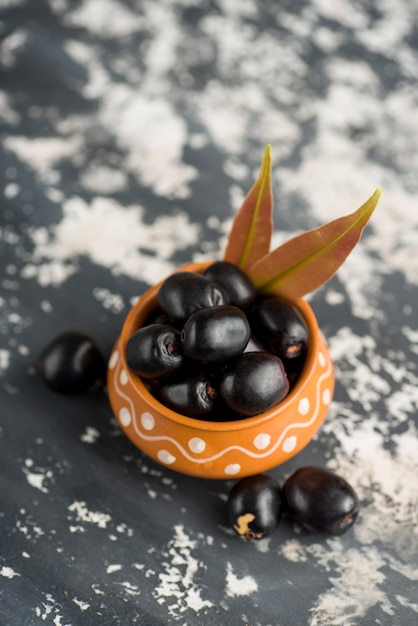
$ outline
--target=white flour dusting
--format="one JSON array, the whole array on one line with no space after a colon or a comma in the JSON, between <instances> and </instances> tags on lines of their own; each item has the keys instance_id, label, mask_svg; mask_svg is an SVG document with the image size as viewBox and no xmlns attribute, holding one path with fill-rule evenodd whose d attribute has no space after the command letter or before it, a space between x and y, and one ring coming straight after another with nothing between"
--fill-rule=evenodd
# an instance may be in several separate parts
<instances>
[{"instance_id":1,"label":"white flour dusting","mask_svg":"<svg viewBox=\"0 0 418 626\"><path fill-rule=\"evenodd\" d=\"M85 443L92 444L96 443L97 439L100 437L100 433L95 428L91 427L86 427L86 428L85 432L81 435L80 440Z\"/></svg>"},{"instance_id":2,"label":"white flour dusting","mask_svg":"<svg viewBox=\"0 0 418 626\"><path fill-rule=\"evenodd\" d=\"M108 167L102 164L93 163L88 166L86 170L81 174L80 181L83 188L89 191L101 194L109 194L121 191L127 186L127 178L124 172L118 169Z\"/></svg>"},{"instance_id":3,"label":"white flour dusting","mask_svg":"<svg viewBox=\"0 0 418 626\"><path fill-rule=\"evenodd\" d=\"M106 573L111 574L115 572L119 571L122 569L122 565L118 564L113 564L106 567Z\"/></svg>"},{"instance_id":4,"label":"white flour dusting","mask_svg":"<svg viewBox=\"0 0 418 626\"><path fill-rule=\"evenodd\" d=\"M70 158L77 154L80 149L80 142L76 137L66 138L53 137L31 138L31 139L21 136L9 136L4 141L5 148L13 153L30 168L34 169L42 180L51 181L51 168L62 160Z\"/></svg>"},{"instance_id":5,"label":"white flour dusting","mask_svg":"<svg viewBox=\"0 0 418 626\"><path fill-rule=\"evenodd\" d=\"M112 131L121 148L127 152L126 166L143 184L151 187L156 195L172 198L184 198L190 195L189 184L197 175L196 169L183 161L183 150L187 140L187 128L185 122L174 110L166 100L147 97L125 86L113 86L104 99L101 114L104 125Z\"/></svg>"},{"instance_id":6,"label":"white flour dusting","mask_svg":"<svg viewBox=\"0 0 418 626\"><path fill-rule=\"evenodd\" d=\"M256 580L252 576L248 575L240 578L235 575L232 569L231 563L227 563L226 582L226 593L229 597L233 597L246 596L257 591L258 587Z\"/></svg>"},{"instance_id":7,"label":"white flour dusting","mask_svg":"<svg viewBox=\"0 0 418 626\"><path fill-rule=\"evenodd\" d=\"M122 296L118 294L111 293L109 289L97 287L93 288L93 294L96 299L103 304L104 308L111 311L116 314L121 312L124 307L124 302Z\"/></svg>"},{"instance_id":8,"label":"white flour dusting","mask_svg":"<svg viewBox=\"0 0 418 626\"><path fill-rule=\"evenodd\" d=\"M2 566L0 569L0 576L2 576L5 578L12 579L15 577L17 577L21 575L17 573L13 570L13 568L6 566Z\"/></svg>"},{"instance_id":9,"label":"white flour dusting","mask_svg":"<svg viewBox=\"0 0 418 626\"><path fill-rule=\"evenodd\" d=\"M125 37L139 30L143 21L139 14L130 10L124 5L122 5L114 0L86 0L77 8L66 12L65 18L65 22L70 25L80 26L88 29L91 33L104 38Z\"/></svg>"},{"instance_id":10,"label":"white flour dusting","mask_svg":"<svg viewBox=\"0 0 418 626\"><path fill-rule=\"evenodd\" d=\"M83 611L86 611L90 606L90 604L75 597L71 600Z\"/></svg>"},{"instance_id":11,"label":"white flour dusting","mask_svg":"<svg viewBox=\"0 0 418 626\"><path fill-rule=\"evenodd\" d=\"M97 526L104 529L111 520L111 516L107 514L95 511L89 511L87 507L85 502L79 501L75 501L67 508L71 513L75 513L76 520L79 522L89 523Z\"/></svg>"},{"instance_id":12,"label":"white flour dusting","mask_svg":"<svg viewBox=\"0 0 418 626\"><path fill-rule=\"evenodd\" d=\"M8 368L10 364L11 354L9 350L4 349L0 349L0 375L4 374L5 372Z\"/></svg>"},{"instance_id":13,"label":"white flour dusting","mask_svg":"<svg viewBox=\"0 0 418 626\"><path fill-rule=\"evenodd\" d=\"M25 465L23 471L29 484L33 487L40 490L44 493L48 493L48 488L44 485L44 481L46 480L50 481L53 476L53 471L42 468L37 468L37 472L30 469L34 467L34 461L31 459L25 459Z\"/></svg>"},{"instance_id":14,"label":"white flour dusting","mask_svg":"<svg viewBox=\"0 0 418 626\"><path fill-rule=\"evenodd\" d=\"M43 285L48 284L48 279L54 284L59 284L77 269L77 258L81 255L87 255L97 264L110 269L116 274L124 274L151 284L155 283L173 270L173 265L169 260L176 251L197 243L199 228L190 224L185 214L165 215L159 217L151 224L143 223L144 210L140 205L127 207L122 212L120 205L110 198L96 197L89 206L80 198L73 198L63 203L64 216L61 222L48 233L44 228L33 228L29 232L35 245L33 257L34 262L27 265L22 272L23 277L37 278Z\"/></svg>"},{"instance_id":15,"label":"white flour dusting","mask_svg":"<svg viewBox=\"0 0 418 626\"><path fill-rule=\"evenodd\" d=\"M283 547L283 556L295 562L306 561L308 554L313 556L320 567L333 572L329 580L330 588L319 595L313 607L311 626L322 624L343 625L367 615L367 610L378 605L389 616L396 615L398 598L390 598L384 590L385 572L388 568L397 572L408 581L417 580L418 572L405 564L413 553L418 556L418 485L416 479L416 457L418 432L411 419L399 434L391 434L392 450L385 446L388 428L407 422L407 416L416 411L416 394L391 413L392 422L382 422L374 406L384 398L388 409L394 404L383 378L385 371L392 371L383 356L378 360L378 367L371 369L364 367L364 354L370 358L366 362L372 363L375 356L374 347L368 340L356 337L346 331L350 339L351 350L343 351L344 342L339 343L338 361L344 365L342 375L347 391L354 402L363 403L363 409L360 415L343 405L335 402L323 428L325 432L331 432L337 441L334 458L328 463L329 468L347 478L357 492L363 505L357 522L350 531L355 534L358 547L346 550L342 541L338 539L328 541L324 544L315 544L305 549L299 543ZM385 546L396 549L398 557L394 559ZM416 376L405 368L404 375ZM399 533L400 524L405 531ZM345 377L349 368L349 380Z\"/></svg>"},{"instance_id":16,"label":"white flour dusting","mask_svg":"<svg viewBox=\"0 0 418 626\"><path fill-rule=\"evenodd\" d=\"M326 568L332 564L333 569L337 563L337 575L330 575L331 589L320 595L312 611L310 626L316 626L328 624L335 626L345 626L354 622L366 614L368 610L374 606L379 606L386 615L394 617L395 613L394 608L384 592L379 587L385 580L384 568L385 564L384 560L376 548L367 548L363 551L352 549L347 550L343 544L328 542L332 546L322 544L318 544L312 549L319 563Z\"/></svg>"},{"instance_id":17,"label":"white flour dusting","mask_svg":"<svg viewBox=\"0 0 418 626\"><path fill-rule=\"evenodd\" d=\"M174 528L174 537L168 542L166 560L163 564L163 571L158 574L159 583L155 587L153 595L160 604L166 604L170 615L175 616L189 609L197 612L214 605L210 600L202 598L203 589L199 588L195 579L202 565L192 554L198 544L186 534L183 526L177 524Z\"/></svg>"}]
</instances>

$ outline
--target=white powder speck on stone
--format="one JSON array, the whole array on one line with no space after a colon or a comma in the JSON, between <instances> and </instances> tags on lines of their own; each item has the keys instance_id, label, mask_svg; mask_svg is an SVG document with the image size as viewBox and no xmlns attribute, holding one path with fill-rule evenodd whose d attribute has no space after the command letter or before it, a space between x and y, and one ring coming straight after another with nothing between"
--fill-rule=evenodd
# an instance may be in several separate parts
<instances>
[{"instance_id":1,"label":"white powder speck on stone","mask_svg":"<svg viewBox=\"0 0 418 626\"><path fill-rule=\"evenodd\" d=\"M177 524L174 528L174 537L168 542L167 551L167 560L164 564L163 571L158 574L158 583L155 587L153 594L159 604L166 604L170 615L175 616L189 609L197 613L203 609L213 607L213 602L202 597L203 588L199 588L194 579L203 565L192 555L197 546L197 541L190 538L186 533L183 526Z\"/></svg>"},{"instance_id":2,"label":"white powder speck on stone","mask_svg":"<svg viewBox=\"0 0 418 626\"><path fill-rule=\"evenodd\" d=\"M45 493L49 490L45 487L43 483L46 477L46 475L41 473L33 473L27 472L26 475L28 483L32 486L36 488Z\"/></svg>"},{"instance_id":3,"label":"white powder speck on stone","mask_svg":"<svg viewBox=\"0 0 418 626\"><path fill-rule=\"evenodd\" d=\"M141 591L138 586L134 585L131 583L127 581L122 581L124 582L118 582L117 585L121 586L126 594L129 596L137 596L141 594Z\"/></svg>"},{"instance_id":4,"label":"white powder speck on stone","mask_svg":"<svg viewBox=\"0 0 418 626\"><path fill-rule=\"evenodd\" d=\"M0 576L2 576L5 578L12 579L16 577L21 575L17 573L13 570L13 568L6 566L2 566L0 569Z\"/></svg>"},{"instance_id":5,"label":"white powder speck on stone","mask_svg":"<svg viewBox=\"0 0 418 626\"><path fill-rule=\"evenodd\" d=\"M20 120L20 116L13 108L10 97L6 92L0 90L0 120L8 124L13 125L17 125ZM4 65L4 53L2 60ZM12 168L8 168L10 172ZM7 170L6 175L7 177Z\"/></svg>"},{"instance_id":6,"label":"white powder speck on stone","mask_svg":"<svg viewBox=\"0 0 418 626\"><path fill-rule=\"evenodd\" d=\"M107 574L111 574L115 572L119 571L122 569L122 565L118 564L111 564L106 568L106 572Z\"/></svg>"},{"instance_id":7,"label":"white powder speck on stone","mask_svg":"<svg viewBox=\"0 0 418 626\"><path fill-rule=\"evenodd\" d=\"M65 623L61 620L64 620L64 617L58 614L54 616L53 622L52 622L54 626L73 626L69 623Z\"/></svg>"},{"instance_id":8,"label":"white powder speck on stone","mask_svg":"<svg viewBox=\"0 0 418 626\"><path fill-rule=\"evenodd\" d=\"M51 182L50 173L53 166L63 159L71 157L79 152L80 144L78 138L72 137L68 139L64 138L54 137L29 138L22 136L10 136L5 139L4 143L6 150L12 152L29 167L36 170L41 180Z\"/></svg>"},{"instance_id":9,"label":"white powder speck on stone","mask_svg":"<svg viewBox=\"0 0 418 626\"><path fill-rule=\"evenodd\" d=\"M108 514L95 511L90 511L87 507L85 502L81 501L75 501L67 508L71 513L75 513L76 521L81 522L90 523L104 529L111 520L111 516Z\"/></svg>"},{"instance_id":10,"label":"white powder speck on stone","mask_svg":"<svg viewBox=\"0 0 418 626\"><path fill-rule=\"evenodd\" d=\"M101 194L101 195L114 193L121 191L126 187L127 179L124 173L118 169L107 167L103 165L92 164L82 173L80 182L83 188L89 191Z\"/></svg>"},{"instance_id":11,"label":"white powder speck on stone","mask_svg":"<svg viewBox=\"0 0 418 626\"><path fill-rule=\"evenodd\" d=\"M42 300L40 304L41 309L46 313L50 313L53 311L53 307L51 303L49 301L45 300Z\"/></svg>"},{"instance_id":12,"label":"white powder speck on stone","mask_svg":"<svg viewBox=\"0 0 418 626\"><path fill-rule=\"evenodd\" d=\"M44 485L44 481L48 479L49 480L53 477L53 473L51 470L42 468L37 468L37 471L32 471L29 469L34 467L34 460L27 458L29 459L25 459L23 471L29 484L33 487L38 489L44 493L48 493L48 488Z\"/></svg>"},{"instance_id":13,"label":"white powder speck on stone","mask_svg":"<svg viewBox=\"0 0 418 626\"><path fill-rule=\"evenodd\" d=\"M10 364L11 354L9 350L4 349L0 349L0 375L2 375L8 368Z\"/></svg>"},{"instance_id":14,"label":"white powder speck on stone","mask_svg":"<svg viewBox=\"0 0 418 626\"><path fill-rule=\"evenodd\" d=\"M226 593L229 597L233 597L246 596L252 594L258 590L258 585L255 579L251 575L247 575L243 577L239 578L234 574L231 563L227 563L226 582Z\"/></svg>"},{"instance_id":15,"label":"white powder speck on stone","mask_svg":"<svg viewBox=\"0 0 418 626\"><path fill-rule=\"evenodd\" d=\"M78 7L66 12L65 21L68 25L75 26L80 26L87 29L94 35L107 39L125 37L138 31L143 23L143 19L139 13L129 10L126 6L122 5L114 0L84 0Z\"/></svg>"},{"instance_id":16,"label":"white powder speck on stone","mask_svg":"<svg viewBox=\"0 0 418 626\"><path fill-rule=\"evenodd\" d=\"M121 312L124 307L124 303L122 295L112 293L109 289L97 287L93 288L93 294L96 299L101 302L104 308L111 311L116 314Z\"/></svg>"},{"instance_id":17,"label":"white powder speck on stone","mask_svg":"<svg viewBox=\"0 0 418 626\"><path fill-rule=\"evenodd\" d=\"M280 550L282 555L288 560L295 563L303 562L307 560L306 552L304 547L298 539L289 539L282 545Z\"/></svg>"},{"instance_id":18,"label":"white powder speck on stone","mask_svg":"<svg viewBox=\"0 0 418 626\"><path fill-rule=\"evenodd\" d=\"M15 183L8 183L4 189L4 195L6 198L11 199L17 196L20 191L20 186Z\"/></svg>"},{"instance_id":19,"label":"white powder speck on stone","mask_svg":"<svg viewBox=\"0 0 418 626\"><path fill-rule=\"evenodd\" d=\"M90 608L90 604L75 597L72 600L83 612Z\"/></svg>"},{"instance_id":20,"label":"white powder speck on stone","mask_svg":"<svg viewBox=\"0 0 418 626\"><path fill-rule=\"evenodd\" d=\"M85 443L92 444L94 444L100 436L100 434L98 430L92 427L87 426L85 432L81 435L80 440Z\"/></svg>"}]
</instances>

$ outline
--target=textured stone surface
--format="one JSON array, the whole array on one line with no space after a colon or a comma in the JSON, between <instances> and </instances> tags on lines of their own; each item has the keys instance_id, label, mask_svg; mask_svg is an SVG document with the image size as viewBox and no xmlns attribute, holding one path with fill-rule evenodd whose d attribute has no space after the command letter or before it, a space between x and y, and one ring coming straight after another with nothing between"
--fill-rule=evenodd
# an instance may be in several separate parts
<instances>
[{"instance_id":1,"label":"textured stone surface","mask_svg":"<svg viewBox=\"0 0 418 626\"><path fill-rule=\"evenodd\" d=\"M0 0L0 129L1 133L0 280L0 623L8 626L71 625L333 626L412 625L418 622L417 401L418 212L417 208L418 50L416 5L402 0L374 3L314 2L194 1L37 0ZM35 360L48 341L73 327L91 334L107 357L133 300L176 267L191 260L221 257L232 216L255 179L265 144L272 144L277 242L355 209L380 185L384 196L360 244L334 279L310 297L336 364L337 385L329 416L315 441L293 460L271 472L281 483L295 468L312 463L335 470L349 480L363 501L360 519L344 537L329 539L301 532L284 521L268 539L244 544L227 527L224 501L233 481L198 481L153 464L128 442L113 419L105 393L67 398L48 391L33 371Z\"/></svg>"}]
</instances>

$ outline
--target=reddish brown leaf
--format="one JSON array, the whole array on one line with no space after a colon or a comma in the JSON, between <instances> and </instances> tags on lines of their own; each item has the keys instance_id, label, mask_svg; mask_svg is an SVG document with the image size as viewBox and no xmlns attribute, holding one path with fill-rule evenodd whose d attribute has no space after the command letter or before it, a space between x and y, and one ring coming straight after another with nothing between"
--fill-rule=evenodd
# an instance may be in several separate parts
<instances>
[{"instance_id":1,"label":"reddish brown leaf","mask_svg":"<svg viewBox=\"0 0 418 626\"><path fill-rule=\"evenodd\" d=\"M271 180L271 164L270 145L265 150L258 179L249 192L234 219L227 243L224 259L236 265L245 270L252 265L259 259L267 254L269 250L273 228L273 202Z\"/></svg>"},{"instance_id":2,"label":"reddish brown leaf","mask_svg":"<svg viewBox=\"0 0 418 626\"><path fill-rule=\"evenodd\" d=\"M304 233L290 240L254 263L247 271L248 276L259 291L281 295L290 298L299 298L311 292L330 279L342 264L357 243L376 206L382 192L378 188L371 197L356 211L344 217L339 218L320 227Z\"/></svg>"}]
</instances>

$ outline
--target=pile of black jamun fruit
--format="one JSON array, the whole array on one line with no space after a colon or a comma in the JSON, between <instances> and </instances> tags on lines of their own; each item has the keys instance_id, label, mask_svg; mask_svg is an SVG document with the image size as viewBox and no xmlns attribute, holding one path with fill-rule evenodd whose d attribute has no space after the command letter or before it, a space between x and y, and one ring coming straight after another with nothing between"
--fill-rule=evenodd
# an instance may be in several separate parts
<instances>
[{"instance_id":1,"label":"pile of black jamun fruit","mask_svg":"<svg viewBox=\"0 0 418 626\"><path fill-rule=\"evenodd\" d=\"M263 538L276 528L283 517L287 517L292 522L309 531L331 536L341 536L355 523L359 512L359 500L353 488L344 478L327 469L314 466L306 466L298 469L286 479L282 486L268 474L259 474L241 479L233 486L228 495L227 508L229 522L236 533L244 539L255 540Z\"/></svg>"},{"instance_id":2,"label":"pile of black jamun fruit","mask_svg":"<svg viewBox=\"0 0 418 626\"><path fill-rule=\"evenodd\" d=\"M308 345L308 331L305 321L297 309L286 300L275 296L259 296L244 272L229 262L217 261L206 268L202 274L189 271L179 271L169 276L161 285L158 292L158 305L143 325L128 340L126 350L128 367L146 383L150 391L160 402L176 412L196 419L212 421L226 421L246 418L264 412L282 401L296 382L302 371Z\"/></svg>"}]
</instances>

